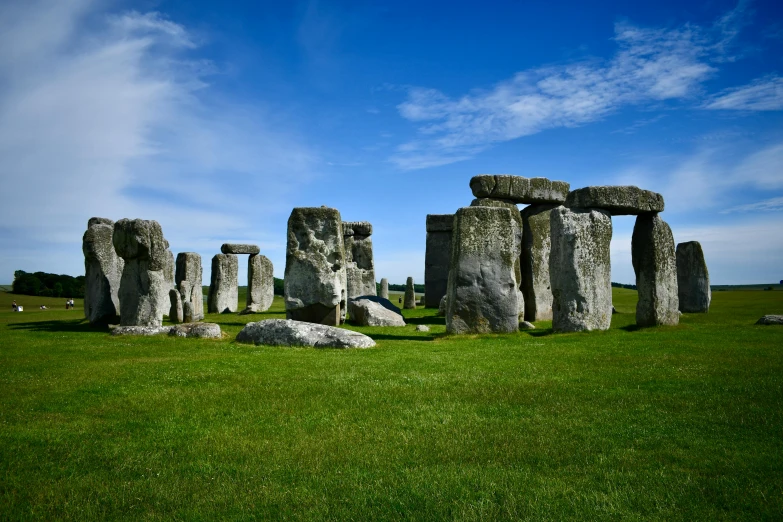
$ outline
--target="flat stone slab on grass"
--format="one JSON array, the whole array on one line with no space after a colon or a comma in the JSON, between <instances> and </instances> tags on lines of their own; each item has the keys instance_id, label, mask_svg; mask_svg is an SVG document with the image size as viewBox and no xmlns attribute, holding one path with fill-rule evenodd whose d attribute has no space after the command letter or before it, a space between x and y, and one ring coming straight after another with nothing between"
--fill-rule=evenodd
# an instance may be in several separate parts
<instances>
[{"instance_id":1,"label":"flat stone slab on grass","mask_svg":"<svg viewBox=\"0 0 783 522\"><path fill-rule=\"evenodd\" d=\"M273 346L304 346L320 348L369 348L377 345L371 338L363 334L349 330L326 325L291 320L271 319L257 322L248 323L237 336L235 340L239 342Z\"/></svg>"},{"instance_id":2,"label":"flat stone slab on grass","mask_svg":"<svg viewBox=\"0 0 783 522\"><path fill-rule=\"evenodd\" d=\"M569 193L564 205L569 208L595 208L605 210L614 215L634 215L664 212L664 200L662 195L657 193L634 186L590 186L574 190Z\"/></svg>"},{"instance_id":3,"label":"flat stone slab on grass","mask_svg":"<svg viewBox=\"0 0 783 522\"><path fill-rule=\"evenodd\" d=\"M260 253L260 249L259 246L250 244L234 244L226 243L221 246L221 252L224 254L246 254L255 255Z\"/></svg>"},{"instance_id":4,"label":"flat stone slab on grass","mask_svg":"<svg viewBox=\"0 0 783 522\"><path fill-rule=\"evenodd\" d=\"M509 200L514 203L530 204L543 203L550 203L559 204L565 201L570 189L570 184L562 181L553 181L542 177L531 178L509 175L477 175L471 179L470 186L475 198L488 198Z\"/></svg>"},{"instance_id":5,"label":"flat stone slab on grass","mask_svg":"<svg viewBox=\"0 0 783 522\"><path fill-rule=\"evenodd\" d=\"M765 315L754 324L761 325L783 325L783 315Z\"/></svg>"},{"instance_id":6,"label":"flat stone slab on grass","mask_svg":"<svg viewBox=\"0 0 783 522\"><path fill-rule=\"evenodd\" d=\"M215 323L189 323L173 326L118 326L111 329L111 335L116 336L145 336L166 335L179 337L220 339L222 335L219 325Z\"/></svg>"},{"instance_id":7,"label":"flat stone slab on grass","mask_svg":"<svg viewBox=\"0 0 783 522\"><path fill-rule=\"evenodd\" d=\"M168 334L172 327L170 326L118 326L111 329L111 335L116 336L151 336L164 334Z\"/></svg>"},{"instance_id":8,"label":"flat stone slab on grass","mask_svg":"<svg viewBox=\"0 0 783 522\"><path fill-rule=\"evenodd\" d=\"M390 301L380 298L370 299L363 297L348 300L348 313L352 321L363 326L405 326L405 322L400 312ZM382 303L378 301L384 301L387 303Z\"/></svg>"}]
</instances>

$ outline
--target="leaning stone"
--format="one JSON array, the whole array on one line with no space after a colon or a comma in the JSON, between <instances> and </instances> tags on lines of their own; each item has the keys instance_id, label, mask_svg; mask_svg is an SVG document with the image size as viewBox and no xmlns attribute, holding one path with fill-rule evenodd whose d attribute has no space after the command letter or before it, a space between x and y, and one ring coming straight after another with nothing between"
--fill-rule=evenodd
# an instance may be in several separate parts
<instances>
[{"instance_id":1,"label":"leaning stone","mask_svg":"<svg viewBox=\"0 0 783 522\"><path fill-rule=\"evenodd\" d=\"M226 254L246 254L255 255L260 253L260 249L259 246L250 244L234 244L226 243L221 246L221 253Z\"/></svg>"},{"instance_id":2,"label":"leaning stone","mask_svg":"<svg viewBox=\"0 0 783 522\"><path fill-rule=\"evenodd\" d=\"M598 208L607 211L613 215L636 215L662 212L664 208L664 200L661 194L639 188L635 186L591 186L572 191L568 195L564 206L571 208Z\"/></svg>"},{"instance_id":3,"label":"leaning stone","mask_svg":"<svg viewBox=\"0 0 783 522\"><path fill-rule=\"evenodd\" d=\"M206 323L200 322L198 323L184 324L175 326L170 329L169 336L192 338L217 339L222 338L222 333L218 324L212 323Z\"/></svg>"},{"instance_id":4,"label":"leaning stone","mask_svg":"<svg viewBox=\"0 0 783 522\"><path fill-rule=\"evenodd\" d=\"M179 291L175 289L171 289L169 292L170 303L169 320L175 323L180 323L184 322L183 304L181 298Z\"/></svg>"},{"instance_id":5,"label":"leaning stone","mask_svg":"<svg viewBox=\"0 0 783 522\"><path fill-rule=\"evenodd\" d=\"M375 342L369 337L360 333L340 328L319 324L291 320L272 319L249 323L240 331L236 338L237 342L250 343L258 345L281 346L306 346L320 348L367 348L375 346Z\"/></svg>"},{"instance_id":6,"label":"leaning stone","mask_svg":"<svg viewBox=\"0 0 783 522\"><path fill-rule=\"evenodd\" d=\"M211 282L208 295L208 313L236 313L238 306L238 259L236 255L232 254L216 254L212 260Z\"/></svg>"},{"instance_id":7,"label":"leaning stone","mask_svg":"<svg viewBox=\"0 0 783 522\"><path fill-rule=\"evenodd\" d=\"M415 295L414 282L412 277L408 277L406 283L406 287L404 297L404 302L403 309L416 309L416 304Z\"/></svg>"},{"instance_id":8,"label":"leaning stone","mask_svg":"<svg viewBox=\"0 0 783 522\"><path fill-rule=\"evenodd\" d=\"M183 311L186 323L200 321L204 319L203 294L202 283L203 275L201 257L198 253L190 252L182 252L177 255L176 262L176 268L175 283L180 292L181 297L183 301ZM190 304L191 317L188 319L187 303Z\"/></svg>"},{"instance_id":9,"label":"leaning stone","mask_svg":"<svg viewBox=\"0 0 783 522\"><path fill-rule=\"evenodd\" d=\"M368 222L342 222L346 262L347 297L349 299L364 295L376 295L376 289L372 241L371 237L372 231L372 225Z\"/></svg>"},{"instance_id":10,"label":"leaning stone","mask_svg":"<svg viewBox=\"0 0 783 522\"><path fill-rule=\"evenodd\" d=\"M552 304L553 300L549 269L549 261L551 249L550 222L550 217L553 206L549 205L531 205L522 210L521 215L523 226L523 241L521 261L522 283L525 305L524 319L528 321L552 320Z\"/></svg>"},{"instance_id":11,"label":"leaning stone","mask_svg":"<svg viewBox=\"0 0 783 522\"><path fill-rule=\"evenodd\" d=\"M165 334L169 334L172 328L171 326L118 326L111 329L111 335L116 336L151 336Z\"/></svg>"},{"instance_id":12,"label":"leaning stone","mask_svg":"<svg viewBox=\"0 0 783 522\"><path fill-rule=\"evenodd\" d=\"M766 315L761 318L754 324L758 325L783 325L783 315Z\"/></svg>"},{"instance_id":13,"label":"leaning stone","mask_svg":"<svg viewBox=\"0 0 783 522\"><path fill-rule=\"evenodd\" d=\"M447 332L454 334L500 332L512 332L518 330L521 295L519 289L517 269L521 250L521 231L518 226L519 215L509 209L477 206L462 208L455 214L451 266L448 283L446 321Z\"/></svg>"},{"instance_id":14,"label":"leaning stone","mask_svg":"<svg viewBox=\"0 0 783 522\"><path fill-rule=\"evenodd\" d=\"M679 305L679 311L690 313L708 313L711 301L711 291L709 279L709 275L702 248L699 242L692 241L678 244L676 249L677 278Z\"/></svg>"},{"instance_id":15,"label":"leaning stone","mask_svg":"<svg viewBox=\"0 0 783 522\"><path fill-rule=\"evenodd\" d=\"M266 311L271 307L274 297L274 287L273 264L267 257L260 255L249 255L248 262L248 282L246 307L242 314L256 313Z\"/></svg>"},{"instance_id":16,"label":"leaning stone","mask_svg":"<svg viewBox=\"0 0 783 522\"><path fill-rule=\"evenodd\" d=\"M425 270L424 278L425 286L425 307L436 308L442 297L446 295L448 280L448 275L451 252L451 245L453 221L453 214L438 215L430 214L426 216L426 233Z\"/></svg>"},{"instance_id":17,"label":"leaning stone","mask_svg":"<svg viewBox=\"0 0 783 522\"><path fill-rule=\"evenodd\" d=\"M120 313L119 293L120 283L124 266L124 260L116 254L113 244L113 221L105 218L94 217L89 220L87 229L83 236L83 243L82 247L85 258L85 286L84 311L86 319L93 325L113 323L118 322Z\"/></svg>"},{"instance_id":18,"label":"leaning stone","mask_svg":"<svg viewBox=\"0 0 783 522\"><path fill-rule=\"evenodd\" d=\"M637 216L632 237L632 261L636 275L636 283L638 294L636 313L636 323L640 326L675 325L679 323L679 306L675 246L670 226L655 213Z\"/></svg>"},{"instance_id":19,"label":"leaning stone","mask_svg":"<svg viewBox=\"0 0 783 522\"><path fill-rule=\"evenodd\" d=\"M612 233L612 223L609 213L601 210L570 209L561 206L551 210L551 249L549 267L553 297L553 331L558 332L568 332L598 330L606 330L610 327L612 302L610 248Z\"/></svg>"},{"instance_id":20,"label":"leaning stone","mask_svg":"<svg viewBox=\"0 0 783 522\"><path fill-rule=\"evenodd\" d=\"M429 326L425 325L418 325L415 327L415 331L420 332L429 332L430 330Z\"/></svg>"},{"instance_id":21,"label":"leaning stone","mask_svg":"<svg viewBox=\"0 0 783 522\"><path fill-rule=\"evenodd\" d=\"M405 326L405 323L401 315L388 309L381 304L368 299L358 298L348 300L348 313L352 321L357 324L363 326Z\"/></svg>"},{"instance_id":22,"label":"leaning stone","mask_svg":"<svg viewBox=\"0 0 783 522\"><path fill-rule=\"evenodd\" d=\"M528 178L520 176L506 175L479 175L473 177L470 182L470 186L473 193L477 198L490 198L510 200L514 203L531 204L547 203L552 204L559 204L563 202L568 194L570 187L569 183L561 181L552 181L546 178Z\"/></svg>"},{"instance_id":23,"label":"leaning stone","mask_svg":"<svg viewBox=\"0 0 783 522\"><path fill-rule=\"evenodd\" d=\"M288 221L286 264L284 279L286 315L288 319L333 325L337 325L345 321L347 290L346 258L340 213L335 209L324 207L293 208Z\"/></svg>"},{"instance_id":24,"label":"leaning stone","mask_svg":"<svg viewBox=\"0 0 783 522\"><path fill-rule=\"evenodd\" d=\"M383 298L388 300L389 296L389 291L388 282L387 278L382 278L380 284L380 292L379 297Z\"/></svg>"},{"instance_id":25,"label":"leaning stone","mask_svg":"<svg viewBox=\"0 0 783 522\"><path fill-rule=\"evenodd\" d=\"M162 229L156 221L135 219L121 219L114 224L113 239L114 248L118 255L124 259L124 266L118 295L120 302L120 325L125 326L161 326L163 315L168 311L168 303L162 303L160 296L170 288L165 271L168 261L168 243L163 236Z\"/></svg>"},{"instance_id":26,"label":"leaning stone","mask_svg":"<svg viewBox=\"0 0 783 522\"><path fill-rule=\"evenodd\" d=\"M441 300L438 307L438 311L437 315L441 316L445 316L446 315L447 303L447 295L444 295L441 299Z\"/></svg>"}]
</instances>

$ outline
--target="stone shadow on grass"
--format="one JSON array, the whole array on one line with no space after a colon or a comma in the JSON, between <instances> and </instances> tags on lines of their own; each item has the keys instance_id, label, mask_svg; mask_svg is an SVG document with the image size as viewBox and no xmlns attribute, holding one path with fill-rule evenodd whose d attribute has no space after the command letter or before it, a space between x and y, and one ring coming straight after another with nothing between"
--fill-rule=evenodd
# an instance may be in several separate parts
<instances>
[{"instance_id":1,"label":"stone shadow on grass","mask_svg":"<svg viewBox=\"0 0 783 522\"><path fill-rule=\"evenodd\" d=\"M376 341L381 340L388 340L399 341L403 340L420 341L428 342L436 340L431 336L421 336L403 335L381 334L364 334Z\"/></svg>"},{"instance_id":2,"label":"stone shadow on grass","mask_svg":"<svg viewBox=\"0 0 783 522\"><path fill-rule=\"evenodd\" d=\"M104 334L108 332L110 328L106 325L98 326L91 325L85 318L80 320L57 320L26 322L12 323L8 324L8 328L14 330L40 331L47 332L91 333L97 333Z\"/></svg>"},{"instance_id":3,"label":"stone shadow on grass","mask_svg":"<svg viewBox=\"0 0 783 522\"><path fill-rule=\"evenodd\" d=\"M425 316L421 317L417 317L405 318L406 324L421 325L445 325L445 317L433 316Z\"/></svg>"}]
</instances>

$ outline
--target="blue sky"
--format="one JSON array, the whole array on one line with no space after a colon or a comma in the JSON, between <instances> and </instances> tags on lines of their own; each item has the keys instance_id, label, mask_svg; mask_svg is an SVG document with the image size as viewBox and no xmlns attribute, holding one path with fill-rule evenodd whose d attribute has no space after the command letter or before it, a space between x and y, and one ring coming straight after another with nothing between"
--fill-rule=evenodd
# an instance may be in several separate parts
<instances>
[{"instance_id":1,"label":"blue sky","mask_svg":"<svg viewBox=\"0 0 783 522\"><path fill-rule=\"evenodd\" d=\"M506 173L570 181L571 186L633 184L663 193L676 242L701 240L715 285L783 280L783 6L780 2L546 2L389 2L381 7L358 1L248 2L49 0L13 0L0 3L0 172L5 190L0 212L0 282L11 282L14 270L83 274L81 238L90 216L158 219L174 252L201 252L205 268L224 241L258 243L283 277L286 221L292 207L328 205L340 209L343 219L373 222L377 277L400 283L409 275L423 282L426 213L450 213L472 201L468 180L478 173ZM612 280L634 282L630 258L631 217L614 218Z\"/></svg>"}]
</instances>

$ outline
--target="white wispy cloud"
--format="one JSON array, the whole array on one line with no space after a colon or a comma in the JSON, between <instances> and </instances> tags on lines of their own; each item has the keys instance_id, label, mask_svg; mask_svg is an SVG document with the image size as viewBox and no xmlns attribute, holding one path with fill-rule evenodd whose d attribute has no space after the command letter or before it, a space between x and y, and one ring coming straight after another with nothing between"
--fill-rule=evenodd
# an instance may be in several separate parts
<instances>
[{"instance_id":1,"label":"white wispy cloud","mask_svg":"<svg viewBox=\"0 0 783 522\"><path fill-rule=\"evenodd\" d=\"M783 211L783 197L776 197L753 203L732 207L721 211L721 213L752 212L758 212Z\"/></svg>"},{"instance_id":2,"label":"white wispy cloud","mask_svg":"<svg viewBox=\"0 0 783 522\"><path fill-rule=\"evenodd\" d=\"M710 27L704 28L688 24L674 29L641 28L624 22L616 24L614 40L619 48L609 61L594 60L538 68L521 72L487 90L479 90L455 99L432 88L411 88L405 101L398 106L399 113L408 120L421 123L418 139L402 145L390 160L406 170L450 163L471 157L494 143L514 139L558 127L574 127L598 120L623 106L690 98L700 94L701 84L717 71L715 64L728 58L736 30L731 28L742 24L743 3Z\"/></svg>"},{"instance_id":3,"label":"white wispy cloud","mask_svg":"<svg viewBox=\"0 0 783 522\"><path fill-rule=\"evenodd\" d=\"M775 75L771 75L756 80L747 85L726 90L711 98L708 102L704 104L704 108L714 110L772 111L783 110L783 78Z\"/></svg>"}]
</instances>

